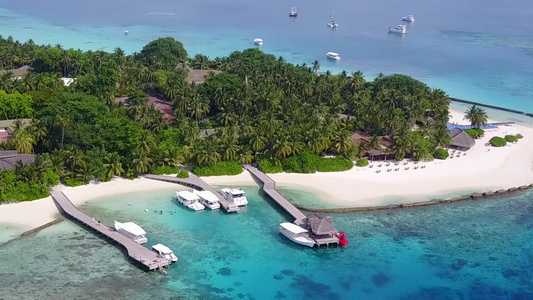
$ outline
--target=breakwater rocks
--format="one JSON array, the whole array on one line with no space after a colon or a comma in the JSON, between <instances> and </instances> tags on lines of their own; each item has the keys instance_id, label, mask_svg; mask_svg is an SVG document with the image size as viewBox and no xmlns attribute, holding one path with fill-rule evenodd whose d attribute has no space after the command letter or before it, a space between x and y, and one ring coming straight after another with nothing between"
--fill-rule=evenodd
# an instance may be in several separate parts
<instances>
[{"instance_id":1,"label":"breakwater rocks","mask_svg":"<svg viewBox=\"0 0 533 300\"><path fill-rule=\"evenodd\" d=\"M530 117L533 117L533 113L528 113L521 111L502 107L498 106L490 105L472 101L450 97L449 99L453 101L467 104L471 104L489 108L505 111L519 114L526 115Z\"/></svg>"},{"instance_id":2,"label":"breakwater rocks","mask_svg":"<svg viewBox=\"0 0 533 300\"><path fill-rule=\"evenodd\" d=\"M343 213L358 213L378 211L386 210L403 209L421 207L452 203L464 201L477 200L523 192L530 189L533 189L533 184L528 185L524 185L517 187L510 188L506 190L499 190L490 192L474 193L469 195L446 199L437 199L412 203L365 207L342 208L320 209L309 208L299 205L293 204L299 209L307 212L336 214Z\"/></svg>"}]
</instances>

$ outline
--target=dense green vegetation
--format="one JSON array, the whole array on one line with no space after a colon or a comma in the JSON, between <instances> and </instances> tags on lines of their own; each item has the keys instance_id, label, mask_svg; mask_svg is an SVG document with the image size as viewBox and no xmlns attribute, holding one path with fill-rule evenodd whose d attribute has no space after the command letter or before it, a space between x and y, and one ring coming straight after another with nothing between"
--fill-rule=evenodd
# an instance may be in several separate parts
<instances>
[{"instance_id":1,"label":"dense green vegetation","mask_svg":"<svg viewBox=\"0 0 533 300\"><path fill-rule=\"evenodd\" d=\"M283 172L283 168L280 162L279 161L275 161L267 158L260 158L262 159L258 159L259 168L262 172L267 173L279 173Z\"/></svg>"},{"instance_id":2,"label":"dense green vegetation","mask_svg":"<svg viewBox=\"0 0 533 300\"><path fill-rule=\"evenodd\" d=\"M479 128L473 128L471 129L465 129L464 131L468 134L473 138L477 138L483 135L484 135L484 130L483 130Z\"/></svg>"},{"instance_id":3,"label":"dense green vegetation","mask_svg":"<svg viewBox=\"0 0 533 300\"><path fill-rule=\"evenodd\" d=\"M364 159L358 159L356 162L356 166L360 167L364 167L369 165L369 164L368 160Z\"/></svg>"},{"instance_id":4,"label":"dense green vegetation","mask_svg":"<svg viewBox=\"0 0 533 300\"><path fill-rule=\"evenodd\" d=\"M276 161L272 159L264 158L258 160L260 169L265 173L279 173L284 171L290 173L305 173L326 172L332 172L345 171L350 169L354 166L352 161L342 157L328 158L320 158L318 155L305 151L299 154L289 157L281 161Z\"/></svg>"},{"instance_id":5,"label":"dense green vegetation","mask_svg":"<svg viewBox=\"0 0 533 300\"><path fill-rule=\"evenodd\" d=\"M27 201L47 197L49 192L47 187L59 184L59 176L52 168L52 163L47 154L43 156L37 156L35 161L32 165L24 166L21 162L17 162L14 169L9 171L0 171L0 203L4 201Z\"/></svg>"},{"instance_id":6,"label":"dense green vegetation","mask_svg":"<svg viewBox=\"0 0 533 300\"><path fill-rule=\"evenodd\" d=\"M518 137L514 135L505 135L504 139L508 142L514 143L518 141Z\"/></svg>"},{"instance_id":7,"label":"dense green vegetation","mask_svg":"<svg viewBox=\"0 0 533 300\"><path fill-rule=\"evenodd\" d=\"M315 68L305 65L293 65L257 49L235 52L227 57L211 59L200 54L189 60L183 45L171 38L162 38L149 43L136 55L126 55L119 47L112 53L63 49L60 45L37 46L31 40L23 44L10 38L0 38L0 69L8 70L29 64L34 70L20 79L13 79L9 72L0 72L0 100L16 108L1 111L0 119L28 117L34 119L30 125L17 131L13 140L0 146L5 149L16 149L24 153L47 153L53 163L50 169L71 185L92 180L106 181L115 176L133 178L139 174L161 171L181 163L192 165L199 175L237 174L243 172L238 163L248 163L264 158L271 161L270 170L279 171L280 164L285 171L304 172L343 170L351 167L351 160L373 145L351 145L351 136L354 130L361 130L372 136L391 135L394 143L390 151L398 158L431 159L435 149L449 145L450 140L446 127L450 99L442 90L428 88L425 84L404 75L381 75L368 82L361 72L333 74L326 72L318 75ZM187 84L187 65L222 71L217 75L211 74L202 85ZM163 116L148 100L147 95L157 95L172 103L174 118L169 124L163 122ZM68 88L62 84L60 77L77 78ZM116 97L129 97L127 104L115 103ZM326 153L340 158L323 160L317 158ZM213 135L206 134L208 127L216 129Z\"/></svg>"},{"instance_id":8,"label":"dense green vegetation","mask_svg":"<svg viewBox=\"0 0 533 300\"><path fill-rule=\"evenodd\" d=\"M31 96L27 95L22 95L17 92L12 94L8 94L1 90L0 91L0 118L5 119L14 119L31 118L34 116L33 103Z\"/></svg>"},{"instance_id":9,"label":"dense green vegetation","mask_svg":"<svg viewBox=\"0 0 533 300\"><path fill-rule=\"evenodd\" d=\"M495 136L496 137L491 138L490 141L489 141L492 146L497 147L501 147L506 146L507 143L505 139L504 138Z\"/></svg>"},{"instance_id":10,"label":"dense green vegetation","mask_svg":"<svg viewBox=\"0 0 533 300\"><path fill-rule=\"evenodd\" d=\"M179 174L180 170L178 166L159 166L152 168L151 173L152 174L159 175L178 174Z\"/></svg>"},{"instance_id":11,"label":"dense green vegetation","mask_svg":"<svg viewBox=\"0 0 533 300\"><path fill-rule=\"evenodd\" d=\"M187 170L182 169L180 170L179 171L177 175L178 178L189 178L189 174Z\"/></svg>"},{"instance_id":12,"label":"dense green vegetation","mask_svg":"<svg viewBox=\"0 0 533 300\"><path fill-rule=\"evenodd\" d=\"M445 149L441 148L434 150L433 156L435 159L439 159L443 160L449 157L449 152Z\"/></svg>"},{"instance_id":13,"label":"dense green vegetation","mask_svg":"<svg viewBox=\"0 0 533 300\"><path fill-rule=\"evenodd\" d=\"M237 175L242 173L243 171L242 167L238 163L234 161L222 161L210 166L198 166L194 167L193 171L196 175L201 176L210 176L231 175Z\"/></svg>"}]
</instances>

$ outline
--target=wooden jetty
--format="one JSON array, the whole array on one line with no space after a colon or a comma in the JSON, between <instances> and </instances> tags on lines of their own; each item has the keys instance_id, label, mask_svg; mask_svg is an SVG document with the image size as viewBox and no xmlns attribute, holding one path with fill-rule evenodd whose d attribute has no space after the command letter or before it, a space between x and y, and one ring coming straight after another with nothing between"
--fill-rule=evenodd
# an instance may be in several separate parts
<instances>
[{"instance_id":1,"label":"wooden jetty","mask_svg":"<svg viewBox=\"0 0 533 300\"><path fill-rule=\"evenodd\" d=\"M275 188L275 183L272 179L252 165L245 164L241 166L246 170L249 171L252 176L262 183L262 188L265 193L271 198L283 209L295 219L294 223L298 225L303 224L303 221L306 217L302 212L280 194Z\"/></svg>"},{"instance_id":2,"label":"wooden jetty","mask_svg":"<svg viewBox=\"0 0 533 300\"><path fill-rule=\"evenodd\" d=\"M329 234L317 236L313 234L311 226L308 223L307 217L297 208L278 192L275 188L275 183L272 179L252 165L244 164L243 168L249 172L255 178L262 183L262 190L283 209L295 219L294 223L308 229L310 233L310 236L315 242L318 247L322 245L339 244L339 239L335 235ZM331 224L332 232L337 232L332 223ZM327 221L331 223L331 220Z\"/></svg>"},{"instance_id":3,"label":"wooden jetty","mask_svg":"<svg viewBox=\"0 0 533 300\"><path fill-rule=\"evenodd\" d=\"M171 261L159 256L158 254L137 243L104 224L98 222L94 219L79 211L65 195L62 191L53 191L51 195L56 205L62 214L90 228L98 233L119 244L125 248L130 258L149 270L156 270L154 269L164 270L161 268L171 264Z\"/></svg>"},{"instance_id":4,"label":"wooden jetty","mask_svg":"<svg viewBox=\"0 0 533 300\"><path fill-rule=\"evenodd\" d=\"M239 206L225 199L208 184L197 176L189 172L189 178L181 178L168 176L158 175L153 175L149 174L144 176L146 178L156 180L164 181L178 184L193 188L199 190L206 190L211 192L217 196L219 202L225 211L229 213L232 212L236 212L240 210Z\"/></svg>"}]
</instances>

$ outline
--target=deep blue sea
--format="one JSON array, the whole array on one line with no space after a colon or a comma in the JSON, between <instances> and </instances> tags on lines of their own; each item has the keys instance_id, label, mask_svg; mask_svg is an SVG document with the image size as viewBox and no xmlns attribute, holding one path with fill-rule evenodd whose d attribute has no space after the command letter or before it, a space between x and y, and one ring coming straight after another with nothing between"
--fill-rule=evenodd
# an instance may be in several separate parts
<instances>
[{"instance_id":1,"label":"deep blue sea","mask_svg":"<svg viewBox=\"0 0 533 300\"><path fill-rule=\"evenodd\" d=\"M348 247L314 250L293 244L278 233L278 224L289 219L260 194L258 188L245 188L250 204L246 213L229 215L218 211L191 212L172 201L173 191L130 194L99 200L83 206L82 210L107 224L117 221L134 221L148 232L148 246L161 242L172 248L180 260L169 267L167 276L156 272L145 272L132 265L120 250L68 220L28 237L16 239L0 246L0 299L322 299L533 299L533 192L503 198L459 203L416 209L359 214L330 215L337 228L346 232L350 243Z\"/></svg>"},{"instance_id":2,"label":"deep blue sea","mask_svg":"<svg viewBox=\"0 0 533 300\"><path fill-rule=\"evenodd\" d=\"M227 55L233 51L254 47L253 39L259 37L264 39L263 51L286 58L289 62L310 64L319 59L323 70L354 72L361 69L370 79L378 73L404 73L444 90L454 97L533 112L533 3L529 0L502 1L498 0L451 0L447 1L385 0L338 0L332 1L274 0L269 1L251 0L157 0L153 1L123 0L64 1L60 0L0 0L0 34L22 40L31 39L38 43L59 43L66 47L112 51L116 47L121 47L129 53L138 52L147 42L161 36L172 36L183 42L190 54L201 53L214 57ZM409 34L402 36L387 33L387 28L402 23L401 17L412 13L417 21L407 25ZM341 53L342 60L337 62L326 61L325 54L328 50ZM335 31L327 27L334 6L334 18L340 25ZM298 6L298 18L289 18L288 13L291 6ZM124 30L129 30L130 35L123 35Z\"/></svg>"}]
</instances>

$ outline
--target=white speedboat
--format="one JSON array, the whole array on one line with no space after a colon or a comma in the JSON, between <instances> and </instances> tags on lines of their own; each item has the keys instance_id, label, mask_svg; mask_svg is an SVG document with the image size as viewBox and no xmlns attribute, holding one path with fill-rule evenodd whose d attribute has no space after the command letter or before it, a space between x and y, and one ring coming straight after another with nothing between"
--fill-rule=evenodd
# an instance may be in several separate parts
<instances>
[{"instance_id":1,"label":"white speedboat","mask_svg":"<svg viewBox=\"0 0 533 300\"><path fill-rule=\"evenodd\" d=\"M257 45L261 45L259 46L263 45L263 39L257 38L253 40L255 41L253 42Z\"/></svg>"},{"instance_id":2,"label":"white speedboat","mask_svg":"<svg viewBox=\"0 0 533 300\"><path fill-rule=\"evenodd\" d=\"M290 10L289 15L289 17L297 17L298 14L297 9L296 7L292 7Z\"/></svg>"},{"instance_id":3,"label":"white speedboat","mask_svg":"<svg viewBox=\"0 0 533 300\"><path fill-rule=\"evenodd\" d=\"M227 200L239 206L246 206L248 203L247 199L245 196L245 192L241 189L230 189L226 188L220 190L220 194Z\"/></svg>"},{"instance_id":4,"label":"white speedboat","mask_svg":"<svg viewBox=\"0 0 533 300\"><path fill-rule=\"evenodd\" d=\"M199 198L199 202L203 205L207 207L212 210L220 209L220 205L218 199L216 195L209 191L203 191L193 190L193 194L197 195Z\"/></svg>"},{"instance_id":5,"label":"white speedboat","mask_svg":"<svg viewBox=\"0 0 533 300\"><path fill-rule=\"evenodd\" d=\"M161 244L157 244L152 246L152 250L157 253L161 256L172 262L176 262L179 260L178 259L171 249Z\"/></svg>"},{"instance_id":6,"label":"white speedboat","mask_svg":"<svg viewBox=\"0 0 533 300\"><path fill-rule=\"evenodd\" d=\"M280 223L280 233L295 243L309 247L314 247L315 243L316 242L309 237L309 231L306 229L292 223Z\"/></svg>"},{"instance_id":7,"label":"white speedboat","mask_svg":"<svg viewBox=\"0 0 533 300\"><path fill-rule=\"evenodd\" d=\"M124 30L124 35L129 35L129 31L127 29L125 32Z\"/></svg>"},{"instance_id":8,"label":"white speedboat","mask_svg":"<svg viewBox=\"0 0 533 300\"><path fill-rule=\"evenodd\" d=\"M327 52L326 54L327 58L335 60L340 60L341 58L339 54L334 52Z\"/></svg>"},{"instance_id":9,"label":"white speedboat","mask_svg":"<svg viewBox=\"0 0 533 300\"><path fill-rule=\"evenodd\" d=\"M132 222L128 222L122 223L115 221L114 225L117 232L118 232L139 244L143 244L147 242L146 232L139 226L136 224Z\"/></svg>"},{"instance_id":10,"label":"white speedboat","mask_svg":"<svg viewBox=\"0 0 533 300\"><path fill-rule=\"evenodd\" d=\"M402 19L403 21L410 22L414 22L415 20L414 16L412 15L406 15L408 16L404 16Z\"/></svg>"},{"instance_id":11,"label":"white speedboat","mask_svg":"<svg viewBox=\"0 0 533 300\"><path fill-rule=\"evenodd\" d=\"M196 195L189 191L176 191L176 196L179 203L186 207L195 211L200 211L205 209L204 205L202 205L199 201L200 198Z\"/></svg>"},{"instance_id":12,"label":"white speedboat","mask_svg":"<svg viewBox=\"0 0 533 300\"><path fill-rule=\"evenodd\" d=\"M396 25L398 26L390 27L389 27L388 31L391 33L407 34L407 30L406 25Z\"/></svg>"}]
</instances>

